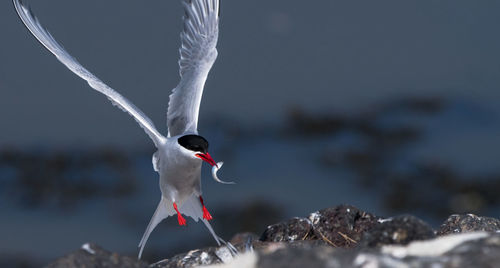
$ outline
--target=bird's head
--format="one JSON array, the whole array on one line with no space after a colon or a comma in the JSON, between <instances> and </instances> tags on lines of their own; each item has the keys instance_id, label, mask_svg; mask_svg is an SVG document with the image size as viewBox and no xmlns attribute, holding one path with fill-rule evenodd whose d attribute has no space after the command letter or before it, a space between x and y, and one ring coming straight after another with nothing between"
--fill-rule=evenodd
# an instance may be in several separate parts
<instances>
[{"instance_id":1,"label":"bird's head","mask_svg":"<svg viewBox=\"0 0 500 268\"><path fill-rule=\"evenodd\" d=\"M186 149L194 158L198 158L206 162L212 166L217 166L216 162L212 158L208 152L208 145L209 147L208 141L204 138L198 135L185 135L178 138L178 144L182 147Z\"/></svg>"}]
</instances>

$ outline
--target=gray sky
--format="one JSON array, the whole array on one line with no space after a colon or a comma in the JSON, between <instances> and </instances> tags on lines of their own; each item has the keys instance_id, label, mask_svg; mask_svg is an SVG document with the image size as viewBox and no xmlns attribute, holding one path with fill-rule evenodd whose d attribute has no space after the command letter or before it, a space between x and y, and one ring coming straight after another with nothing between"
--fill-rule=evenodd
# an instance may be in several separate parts
<instances>
[{"instance_id":1,"label":"gray sky","mask_svg":"<svg viewBox=\"0 0 500 268\"><path fill-rule=\"evenodd\" d=\"M500 2L459 0L437 1L370 1L222 0L222 17L219 44L219 57L209 77L202 103L200 121L202 132L204 122L223 117L248 123L270 122L282 119L287 108L296 105L319 111L353 111L371 103L394 97L413 95L443 95L455 98L470 98L493 106L500 98L500 37ZM177 63L182 11L180 1L158 0L139 1L63 0L27 1L44 25L66 49L99 78L131 100L151 117L161 132L166 132L165 117L169 93L179 80ZM140 146L150 144L148 138L128 115L120 111L69 71L35 41L18 19L10 1L1 1L0 6L0 22L2 34L0 57L0 145L33 145L42 144L73 145L79 142L94 145L111 144L125 146Z\"/></svg>"}]
</instances>

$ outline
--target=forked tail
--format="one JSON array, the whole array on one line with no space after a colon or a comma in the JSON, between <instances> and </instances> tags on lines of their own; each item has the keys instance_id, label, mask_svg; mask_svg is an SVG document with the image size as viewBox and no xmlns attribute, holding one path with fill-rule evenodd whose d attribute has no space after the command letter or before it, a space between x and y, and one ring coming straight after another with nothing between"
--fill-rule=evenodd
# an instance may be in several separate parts
<instances>
[{"instance_id":1,"label":"forked tail","mask_svg":"<svg viewBox=\"0 0 500 268\"><path fill-rule=\"evenodd\" d=\"M207 228L214 238L220 247L222 243L230 250L233 255L237 253L236 249L229 243L226 242L216 234L210 224L207 220L203 218L203 211L201 203L198 195L194 194L182 203L179 207L179 211L183 214L192 218L197 222L201 220ZM156 226L164 219L168 217L177 214L173 207L173 203L169 200L162 197L158 206L139 244L140 250L138 257L140 259L145 245L151 233Z\"/></svg>"}]
</instances>

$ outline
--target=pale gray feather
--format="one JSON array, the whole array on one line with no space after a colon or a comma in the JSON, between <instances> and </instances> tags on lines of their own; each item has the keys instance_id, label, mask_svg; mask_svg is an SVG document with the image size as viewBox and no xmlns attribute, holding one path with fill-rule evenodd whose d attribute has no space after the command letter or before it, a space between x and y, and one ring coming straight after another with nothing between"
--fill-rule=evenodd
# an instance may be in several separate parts
<instances>
[{"instance_id":1,"label":"pale gray feather","mask_svg":"<svg viewBox=\"0 0 500 268\"><path fill-rule=\"evenodd\" d=\"M219 0L182 0L185 12L184 19L184 28L181 34L181 46L179 50L180 56L179 64L181 80L170 96L169 105L167 115L167 121L169 136L174 136L186 133L197 133L197 127L200 104L206 79L211 68L217 57L217 52L216 47L218 36L219 4Z\"/></svg>"},{"instance_id":2,"label":"pale gray feather","mask_svg":"<svg viewBox=\"0 0 500 268\"><path fill-rule=\"evenodd\" d=\"M138 246L140 249L138 256L138 259L140 259L146 243L150 235L157 225L164 219L168 217L176 214L172 206L172 202L170 200L166 199L162 196L159 204L158 205L156 210L152 217L140 242Z\"/></svg>"},{"instance_id":3,"label":"pale gray feather","mask_svg":"<svg viewBox=\"0 0 500 268\"><path fill-rule=\"evenodd\" d=\"M86 69L61 46L52 36L49 32L42 27L39 21L34 15L29 8L24 5L21 0L13 0L15 8L21 20L38 41L52 53L56 56L58 60L74 73L83 79L86 80L91 87L108 97L112 104L118 107L122 110L130 114L139 124L153 141L157 147L166 139L159 133L150 119L138 108L128 100L117 92L105 84L98 78L91 73Z\"/></svg>"}]
</instances>

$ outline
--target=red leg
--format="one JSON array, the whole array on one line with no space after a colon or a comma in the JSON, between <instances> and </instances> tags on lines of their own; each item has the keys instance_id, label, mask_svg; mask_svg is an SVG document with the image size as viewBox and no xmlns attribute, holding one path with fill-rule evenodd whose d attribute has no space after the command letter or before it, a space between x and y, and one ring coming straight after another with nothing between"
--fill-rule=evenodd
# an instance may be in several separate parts
<instances>
[{"instance_id":1,"label":"red leg","mask_svg":"<svg viewBox=\"0 0 500 268\"><path fill-rule=\"evenodd\" d=\"M199 196L199 198L203 208L203 218L207 220L212 220L213 218L209 212L208 211L204 204L204 202L202 196Z\"/></svg>"},{"instance_id":2,"label":"red leg","mask_svg":"<svg viewBox=\"0 0 500 268\"><path fill-rule=\"evenodd\" d=\"M173 206L174 208L177 213L178 221L179 225L186 225L186 221L185 219L178 210L177 205L174 201Z\"/></svg>"}]
</instances>

